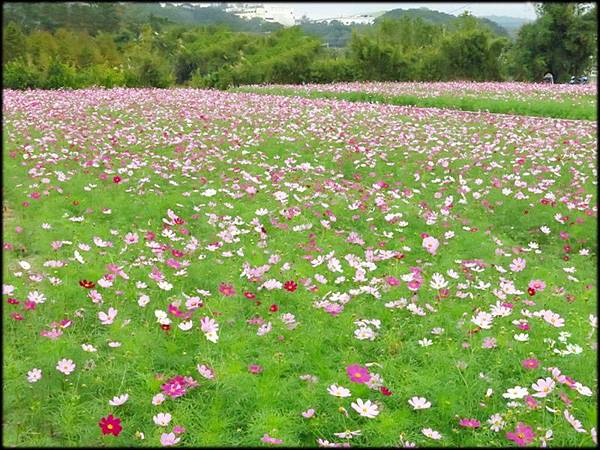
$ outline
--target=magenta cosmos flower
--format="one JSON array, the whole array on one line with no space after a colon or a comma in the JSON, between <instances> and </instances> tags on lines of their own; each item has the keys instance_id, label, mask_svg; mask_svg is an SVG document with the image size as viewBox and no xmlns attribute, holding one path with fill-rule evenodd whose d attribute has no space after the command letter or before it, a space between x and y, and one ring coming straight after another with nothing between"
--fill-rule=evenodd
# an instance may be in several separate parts
<instances>
[{"instance_id":1,"label":"magenta cosmos flower","mask_svg":"<svg viewBox=\"0 0 600 450\"><path fill-rule=\"evenodd\" d=\"M459 421L459 425L460 425L467 428L477 428L481 426L480 421L479 421L475 419L462 419Z\"/></svg>"},{"instance_id":2,"label":"magenta cosmos flower","mask_svg":"<svg viewBox=\"0 0 600 450\"><path fill-rule=\"evenodd\" d=\"M535 436L532 430L532 428L523 423L519 422L514 432L507 432L506 435L507 439L514 441L518 446L525 446L532 442Z\"/></svg>"},{"instance_id":3,"label":"magenta cosmos flower","mask_svg":"<svg viewBox=\"0 0 600 450\"><path fill-rule=\"evenodd\" d=\"M364 383L368 382L371 378L370 374L369 374L367 369L357 364L354 364L347 367L346 371L351 381L357 383Z\"/></svg>"},{"instance_id":4,"label":"magenta cosmos flower","mask_svg":"<svg viewBox=\"0 0 600 450\"><path fill-rule=\"evenodd\" d=\"M531 358L530 359L526 359L522 361L522 366L527 369L535 369L539 367L539 362L537 359Z\"/></svg>"},{"instance_id":5,"label":"magenta cosmos flower","mask_svg":"<svg viewBox=\"0 0 600 450\"><path fill-rule=\"evenodd\" d=\"M263 369L260 365L254 364L252 364L248 366L248 368L249 372L253 374L258 374L262 372L263 370Z\"/></svg>"}]
</instances>

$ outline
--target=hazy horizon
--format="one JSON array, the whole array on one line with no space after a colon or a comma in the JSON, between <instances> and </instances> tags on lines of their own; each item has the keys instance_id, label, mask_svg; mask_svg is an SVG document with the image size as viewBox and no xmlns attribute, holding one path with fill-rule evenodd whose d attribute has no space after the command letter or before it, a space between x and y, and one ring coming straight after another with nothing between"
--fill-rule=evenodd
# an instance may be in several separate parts
<instances>
[{"instance_id":1,"label":"hazy horizon","mask_svg":"<svg viewBox=\"0 0 600 450\"><path fill-rule=\"evenodd\" d=\"M536 17L533 2L509 3L426 3L372 2L356 3L273 3L273 5L286 5L293 8L296 14L300 16L305 15L312 19L318 19L365 13L370 13L395 9L408 9L425 7L429 9L449 14L458 15L467 10L475 16L506 16L534 20Z\"/></svg>"}]
</instances>

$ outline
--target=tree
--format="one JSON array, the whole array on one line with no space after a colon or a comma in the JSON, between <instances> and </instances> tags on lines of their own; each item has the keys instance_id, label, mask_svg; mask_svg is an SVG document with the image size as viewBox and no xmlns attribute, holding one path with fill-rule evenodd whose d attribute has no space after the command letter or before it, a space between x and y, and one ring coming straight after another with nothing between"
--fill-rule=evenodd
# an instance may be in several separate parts
<instances>
[{"instance_id":1,"label":"tree","mask_svg":"<svg viewBox=\"0 0 600 450\"><path fill-rule=\"evenodd\" d=\"M596 28L596 6L590 9L586 4L576 3L543 3L536 5L537 21L522 26L512 50L512 71L515 78L524 80L539 81L546 71L553 72L555 82L565 82L573 75L577 76L585 72L591 64L591 58L596 50L596 41L597 37Z\"/></svg>"},{"instance_id":2,"label":"tree","mask_svg":"<svg viewBox=\"0 0 600 450\"><path fill-rule=\"evenodd\" d=\"M25 36L22 32L20 27L16 23L11 21L3 31L3 65L10 61L20 58L25 54L24 44Z\"/></svg>"}]
</instances>

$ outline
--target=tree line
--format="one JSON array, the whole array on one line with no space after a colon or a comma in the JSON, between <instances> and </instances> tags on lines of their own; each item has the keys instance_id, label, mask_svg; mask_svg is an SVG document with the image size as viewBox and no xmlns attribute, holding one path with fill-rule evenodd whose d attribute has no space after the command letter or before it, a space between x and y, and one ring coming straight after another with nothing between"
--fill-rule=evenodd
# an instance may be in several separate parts
<instances>
[{"instance_id":1,"label":"tree line","mask_svg":"<svg viewBox=\"0 0 600 450\"><path fill-rule=\"evenodd\" d=\"M47 4L37 7L23 7L4 11L7 22L3 28L3 87L16 89L37 88L78 88L92 86L162 87L177 86L205 87L222 89L243 84L325 82L368 80L377 81L444 81L451 80L496 81L505 80L540 81L546 71L552 72L557 82L565 82L573 75L581 75L596 59L596 5L573 3L545 3L536 5L537 20L522 27L514 41L489 27L467 13L460 15L451 27L408 16L378 21L375 25L353 30L351 37L343 48L328 48L319 37L307 33L299 26L284 28L258 20L243 21L247 31L238 31L231 23L199 25L178 24L167 18L153 15L143 17L123 11L123 6L115 3L81 4Z\"/></svg>"}]
</instances>

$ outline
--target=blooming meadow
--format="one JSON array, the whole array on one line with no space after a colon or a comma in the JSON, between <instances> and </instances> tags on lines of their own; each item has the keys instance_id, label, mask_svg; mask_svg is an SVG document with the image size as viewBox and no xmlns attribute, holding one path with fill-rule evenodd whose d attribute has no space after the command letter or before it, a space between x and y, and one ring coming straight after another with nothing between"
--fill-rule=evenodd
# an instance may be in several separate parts
<instances>
[{"instance_id":1,"label":"blooming meadow","mask_svg":"<svg viewBox=\"0 0 600 450\"><path fill-rule=\"evenodd\" d=\"M251 85L243 86L237 91L291 95L300 95L313 98L317 97L334 98L352 101L369 101L394 104L457 109L472 111L486 110L490 112L519 114L560 118L596 120L597 114L597 84L578 85L513 82L480 82L460 81L438 82L370 82L346 82L322 84L280 85Z\"/></svg>"},{"instance_id":2,"label":"blooming meadow","mask_svg":"<svg viewBox=\"0 0 600 450\"><path fill-rule=\"evenodd\" d=\"M597 396L596 237L597 217L596 122L431 109L320 99L185 89L91 89L74 91L4 91L3 120L4 203L3 207L4 445L52 446L593 446L596 442Z\"/></svg>"}]
</instances>

